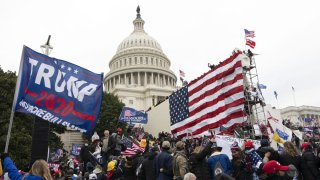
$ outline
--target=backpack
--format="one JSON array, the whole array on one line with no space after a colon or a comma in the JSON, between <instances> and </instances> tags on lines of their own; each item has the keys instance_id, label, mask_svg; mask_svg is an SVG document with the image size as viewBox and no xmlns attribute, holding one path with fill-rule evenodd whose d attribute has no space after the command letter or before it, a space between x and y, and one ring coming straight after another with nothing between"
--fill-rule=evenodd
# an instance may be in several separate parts
<instances>
[{"instance_id":1,"label":"backpack","mask_svg":"<svg viewBox=\"0 0 320 180\"><path fill-rule=\"evenodd\" d=\"M224 172L224 170L220 162L220 156L216 163L213 170L213 177L215 177L219 175L219 174L223 174Z\"/></svg>"}]
</instances>

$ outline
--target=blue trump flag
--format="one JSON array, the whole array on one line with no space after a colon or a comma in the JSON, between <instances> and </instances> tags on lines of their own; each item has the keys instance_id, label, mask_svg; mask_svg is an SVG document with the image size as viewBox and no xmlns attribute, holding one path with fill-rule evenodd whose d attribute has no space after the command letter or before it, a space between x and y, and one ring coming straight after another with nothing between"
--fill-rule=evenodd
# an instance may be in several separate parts
<instances>
[{"instance_id":1,"label":"blue trump flag","mask_svg":"<svg viewBox=\"0 0 320 180\"><path fill-rule=\"evenodd\" d=\"M97 74L81 67L63 60L55 59L37 52L25 46L24 45L17 84L15 102L15 111L34 115L52 123L59 124L79 131L88 135L90 135L96 124L100 111L103 92L103 74Z\"/></svg>"},{"instance_id":2,"label":"blue trump flag","mask_svg":"<svg viewBox=\"0 0 320 180\"><path fill-rule=\"evenodd\" d=\"M126 123L133 124L138 123L147 124L148 120L148 118L147 113L135 110L135 109L127 107L123 107L122 111L119 118L119 121L124 122L128 122Z\"/></svg>"}]
</instances>

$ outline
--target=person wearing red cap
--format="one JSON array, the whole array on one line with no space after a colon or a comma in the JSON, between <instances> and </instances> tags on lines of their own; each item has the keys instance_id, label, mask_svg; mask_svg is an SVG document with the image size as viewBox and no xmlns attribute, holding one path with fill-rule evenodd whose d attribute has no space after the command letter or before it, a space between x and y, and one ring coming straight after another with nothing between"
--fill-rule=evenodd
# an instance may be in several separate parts
<instances>
[{"instance_id":1,"label":"person wearing red cap","mask_svg":"<svg viewBox=\"0 0 320 180\"><path fill-rule=\"evenodd\" d=\"M263 165L262 169L265 174L267 174L267 176L266 180L276 180L280 179L287 180L287 179L289 180L291 178L285 172L289 170L289 166L283 166L278 162L274 160L270 160L272 161L269 161Z\"/></svg>"},{"instance_id":2,"label":"person wearing red cap","mask_svg":"<svg viewBox=\"0 0 320 180\"><path fill-rule=\"evenodd\" d=\"M301 167L302 175L304 180L320 180L320 173L319 169L320 161L318 157L316 157L312 150L312 145L307 142L306 142L301 145L302 154L301 163Z\"/></svg>"}]
</instances>

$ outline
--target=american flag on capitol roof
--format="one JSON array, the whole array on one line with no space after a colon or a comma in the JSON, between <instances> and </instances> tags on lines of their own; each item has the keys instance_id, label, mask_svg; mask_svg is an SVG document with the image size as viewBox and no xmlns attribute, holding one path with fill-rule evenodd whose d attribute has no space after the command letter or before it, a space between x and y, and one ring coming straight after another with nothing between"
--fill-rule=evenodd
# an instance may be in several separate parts
<instances>
[{"instance_id":1,"label":"american flag on capitol roof","mask_svg":"<svg viewBox=\"0 0 320 180\"><path fill-rule=\"evenodd\" d=\"M212 129L219 133L220 126L223 125L227 128L232 128L243 122L244 97L243 82L242 67L241 60L245 55L239 51L234 53L231 57L227 59L213 69L196 79L190 82L187 86L183 87L169 96L169 100L171 124L171 130L173 134L179 137L186 137L191 132L194 137L201 137L204 135L211 135L207 130Z\"/></svg>"}]
</instances>

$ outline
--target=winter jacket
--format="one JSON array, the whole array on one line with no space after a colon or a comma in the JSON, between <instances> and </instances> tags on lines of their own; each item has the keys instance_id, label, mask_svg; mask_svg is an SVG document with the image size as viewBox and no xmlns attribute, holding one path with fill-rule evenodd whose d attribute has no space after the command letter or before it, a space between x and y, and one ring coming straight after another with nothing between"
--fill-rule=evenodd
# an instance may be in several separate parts
<instances>
[{"instance_id":1,"label":"winter jacket","mask_svg":"<svg viewBox=\"0 0 320 180\"><path fill-rule=\"evenodd\" d=\"M237 180L251 180L253 179L252 174L252 172L247 172L246 169L246 164L245 159L232 159L231 163L232 165L232 176Z\"/></svg>"},{"instance_id":2,"label":"winter jacket","mask_svg":"<svg viewBox=\"0 0 320 180\"><path fill-rule=\"evenodd\" d=\"M169 152L165 150L164 150L156 156L154 163L156 178L158 180L172 180L173 176L172 163L173 158ZM160 172L161 167L162 168L165 170L162 172Z\"/></svg>"},{"instance_id":3,"label":"winter jacket","mask_svg":"<svg viewBox=\"0 0 320 180\"><path fill-rule=\"evenodd\" d=\"M189 172L188 165L188 160L187 158L184 150L180 151L177 151L174 156L172 164L173 164L173 172L174 178L172 179L183 179L185 174Z\"/></svg>"},{"instance_id":4,"label":"winter jacket","mask_svg":"<svg viewBox=\"0 0 320 180\"><path fill-rule=\"evenodd\" d=\"M302 175L304 180L320 180L319 162L319 160L313 153L311 149L306 149L306 151L302 154L301 163L301 169Z\"/></svg>"},{"instance_id":5,"label":"winter jacket","mask_svg":"<svg viewBox=\"0 0 320 180\"><path fill-rule=\"evenodd\" d=\"M143 161L141 165L141 167L140 171L138 175L138 180L156 180L155 167L153 166L155 158L157 154L153 152L150 152L145 155L146 158Z\"/></svg>"},{"instance_id":6,"label":"winter jacket","mask_svg":"<svg viewBox=\"0 0 320 180\"><path fill-rule=\"evenodd\" d=\"M208 163L206 158L211 152L211 150L212 142L210 141L203 150L199 153L192 153L190 157L189 158L189 164L191 165L190 170L190 172L194 173L196 175L197 179L198 180L205 180L210 179L210 176Z\"/></svg>"},{"instance_id":7,"label":"winter jacket","mask_svg":"<svg viewBox=\"0 0 320 180\"><path fill-rule=\"evenodd\" d=\"M102 152L105 152L105 154L108 150L109 136L106 136L102 138Z\"/></svg>"},{"instance_id":8,"label":"winter jacket","mask_svg":"<svg viewBox=\"0 0 320 180\"><path fill-rule=\"evenodd\" d=\"M87 146L85 145L83 146L82 147L80 151L80 158L82 162L89 162L90 160L91 155L90 154L88 144Z\"/></svg>"},{"instance_id":9,"label":"winter jacket","mask_svg":"<svg viewBox=\"0 0 320 180\"><path fill-rule=\"evenodd\" d=\"M209 167L210 176L211 176L213 180L213 173L216 163L219 161L223 169L225 174L231 175L232 170L232 166L228 156L225 154L220 153L222 152L215 152L209 157L208 161Z\"/></svg>"},{"instance_id":10,"label":"winter jacket","mask_svg":"<svg viewBox=\"0 0 320 180\"><path fill-rule=\"evenodd\" d=\"M31 173L24 176L22 174L21 175L13 162L10 157L6 157L5 159L4 157L4 163L3 161L4 168L8 173L10 179L13 180L20 180L24 179L25 180L43 180L43 178L39 176L35 176L31 174Z\"/></svg>"},{"instance_id":11,"label":"winter jacket","mask_svg":"<svg viewBox=\"0 0 320 180\"><path fill-rule=\"evenodd\" d=\"M263 159L266 152L270 152L271 154L269 158L269 160L275 160L279 162L280 155L279 155L278 151L275 151L272 147L268 146L264 146L266 147L260 147L256 150L260 157Z\"/></svg>"},{"instance_id":12,"label":"winter jacket","mask_svg":"<svg viewBox=\"0 0 320 180\"><path fill-rule=\"evenodd\" d=\"M291 164L295 166L298 171L299 175L299 179L302 179L301 168L301 156L298 155L293 157L293 156L290 155L285 153L281 153L283 154L280 154L279 163L284 166L287 166Z\"/></svg>"}]
</instances>

